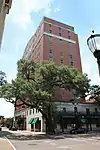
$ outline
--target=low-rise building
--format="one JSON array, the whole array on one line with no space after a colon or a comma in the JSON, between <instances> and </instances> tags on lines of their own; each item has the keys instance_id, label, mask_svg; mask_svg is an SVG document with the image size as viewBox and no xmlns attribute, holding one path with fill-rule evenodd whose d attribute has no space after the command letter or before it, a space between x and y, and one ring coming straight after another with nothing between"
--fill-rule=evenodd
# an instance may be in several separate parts
<instances>
[{"instance_id":1,"label":"low-rise building","mask_svg":"<svg viewBox=\"0 0 100 150\"><path fill-rule=\"evenodd\" d=\"M82 103L66 102L56 102L56 106L59 114L60 116L61 117L57 120L57 124L59 124L59 120L62 118L64 122L64 125L65 129L68 125L71 126L73 124L75 124L75 117L78 116L79 116L80 120L84 121L85 126L86 125L86 121L84 120L91 120L91 124L95 124L92 126L96 126L95 127L100 125L100 108L98 104L98 103L89 101L87 102ZM27 131L28 130L35 131L36 133L36 131L40 132L45 131L46 127L45 129L45 120L43 118L42 114L35 109L26 109L22 111L19 111L20 114L16 113L16 117L17 115L22 117L23 116L25 120L25 125L24 125Z\"/></svg>"}]
</instances>

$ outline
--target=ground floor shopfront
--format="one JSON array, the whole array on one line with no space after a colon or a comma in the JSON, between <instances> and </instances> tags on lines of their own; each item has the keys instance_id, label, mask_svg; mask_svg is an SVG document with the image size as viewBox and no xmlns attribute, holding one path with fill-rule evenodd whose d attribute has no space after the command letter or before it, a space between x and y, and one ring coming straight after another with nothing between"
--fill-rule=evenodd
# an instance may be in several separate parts
<instances>
[{"instance_id":1,"label":"ground floor shopfront","mask_svg":"<svg viewBox=\"0 0 100 150\"><path fill-rule=\"evenodd\" d=\"M68 130L66 129L70 128L76 124L79 126L84 126L90 129L91 130L93 128L98 128L100 125L100 107L95 103L91 104L83 103L74 104L74 105L71 103L59 103L57 104L58 108L58 113L59 111L56 121L56 126L55 126L57 130ZM35 132L44 132L46 129L45 120L43 118L42 114L35 109L26 109L26 110L15 113L16 117L16 120L18 120L18 118L21 118L22 124L21 122L20 129L24 129L29 130Z\"/></svg>"},{"instance_id":2,"label":"ground floor shopfront","mask_svg":"<svg viewBox=\"0 0 100 150\"><path fill-rule=\"evenodd\" d=\"M45 130L45 122L41 113L39 112L37 111L39 110L34 109L31 109L27 110L26 114L27 112L26 119L26 129L31 131L38 132L44 132Z\"/></svg>"},{"instance_id":3,"label":"ground floor shopfront","mask_svg":"<svg viewBox=\"0 0 100 150\"><path fill-rule=\"evenodd\" d=\"M98 128L100 128L100 113L96 114L89 114L89 115L81 113L77 113L77 116L76 114L72 112L73 113L68 114L70 113L62 114L61 112L59 119L58 118L58 123L57 123L59 127L59 129L63 130L61 131L66 131L66 130L71 128L74 127L78 127L76 128L83 127L89 129L87 130L92 130Z\"/></svg>"}]
</instances>

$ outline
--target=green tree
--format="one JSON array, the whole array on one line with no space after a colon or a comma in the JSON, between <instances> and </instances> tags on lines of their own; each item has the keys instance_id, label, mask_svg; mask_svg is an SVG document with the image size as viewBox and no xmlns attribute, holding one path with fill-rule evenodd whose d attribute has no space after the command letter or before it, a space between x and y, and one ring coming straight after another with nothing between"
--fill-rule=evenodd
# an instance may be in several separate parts
<instances>
[{"instance_id":1,"label":"green tree","mask_svg":"<svg viewBox=\"0 0 100 150\"><path fill-rule=\"evenodd\" d=\"M7 84L6 75L4 72L0 71L0 86L4 85L6 82Z\"/></svg>"},{"instance_id":2,"label":"green tree","mask_svg":"<svg viewBox=\"0 0 100 150\"><path fill-rule=\"evenodd\" d=\"M92 80L89 79L87 74L84 74L82 77L82 81L81 79L81 75L78 80L77 77L75 82L74 80L75 86L75 91L76 97L79 97L85 100L85 99L89 94L91 90L91 86L90 81Z\"/></svg>"},{"instance_id":3,"label":"green tree","mask_svg":"<svg viewBox=\"0 0 100 150\"><path fill-rule=\"evenodd\" d=\"M89 93L90 95L90 99L95 99L100 106L100 86L98 85L92 85L90 88L90 93Z\"/></svg>"},{"instance_id":4,"label":"green tree","mask_svg":"<svg viewBox=\"0 0 100 150\"><path fill-rule=\"evenodd\" d=\"M5 118L4 124L5 126L9 128L9 127L13 125L13 118L7 118L6 120Z\"/></svg>"},{"instance_id":5,"label":"green tree","mask_svg":"<svg viewBox=\"0 0 100 150\"><path fill-rule=\"evenodd\" d=\"M85 81L86 76L81 74L79 71L73 68L69 68L65 66L58 66L51 62L52 63L42 63L36 64L32 61L34 60L20 60L18 63L18 69L17 78L14 80L13 80L11 84L7 83L1 87L1 96L9 102L13 103L15 106L23 105L23 104L31 108L35 108L42 113L43 116L46 122L46 130L48 133L52 133L54 130L54 120L56 112L56 107L54 101L58 101L58 100L55 96L55 92L57 88L62 88L68 90L72 90L74 89L76 91L77 95L81 92L78 91L82 91L84 94L86 91L85 89L81 84L88 81ZM18 99L19 100L22 102L18 105L17 103Z\"/></svg>"}]
</instances>

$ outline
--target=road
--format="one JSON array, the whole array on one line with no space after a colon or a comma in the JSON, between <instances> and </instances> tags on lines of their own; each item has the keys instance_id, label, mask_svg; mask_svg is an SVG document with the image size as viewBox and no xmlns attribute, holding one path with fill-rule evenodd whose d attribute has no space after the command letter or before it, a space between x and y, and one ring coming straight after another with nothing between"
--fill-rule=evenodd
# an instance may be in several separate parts
<instances>
[{"instance_id":1,"label":"road","mask_svg":"<svg viewBox=\"0 0 100 150\"><path fill-rule=\"evenodd\" d=\"M99 133L95 133L91 134L90 133L85 135L68 135L46 137L44 138L43 139L44 135L41 139L40 135L38 139L36 134L36 138L33 134L27 132L19 131L13 132L9 131L5 130L7 131L0 132L0 150L45 150L43 149L52 150L100 150L100 135ZM13 148L5 138L5 136L9 139L13 146Z\"/></svg>"},{"instance_id":2,"label":"road","mask_svg":"<svg viewBox=\"0 0 100 150\"><path fill-rule=\"evenodd\" d=\"M51 139L45 140L36 140L20 141L11 141L15 147L16 149L17 150L42 150L46 149L44 150L100 150L100 139L96 139L88 138L89 139L83 138L65 138L65 139L49 140Z\"/></svg>"}]
</instances>

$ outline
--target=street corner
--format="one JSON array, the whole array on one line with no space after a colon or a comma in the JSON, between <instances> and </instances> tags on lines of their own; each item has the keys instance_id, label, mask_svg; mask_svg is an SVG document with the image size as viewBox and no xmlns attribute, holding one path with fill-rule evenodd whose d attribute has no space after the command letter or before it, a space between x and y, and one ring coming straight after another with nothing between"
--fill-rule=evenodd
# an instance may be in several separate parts
<instances>
[{"instance_id":1,"label":"street corner","mask_svg":"<svg viewBox=\"0 0 100 150\"><path fill-rule=\"evenodd\" d=\"M4 138L0 138L0 150L16 150L12 144L7 138L3 137Z\"/></svg>"}]
</instances>

